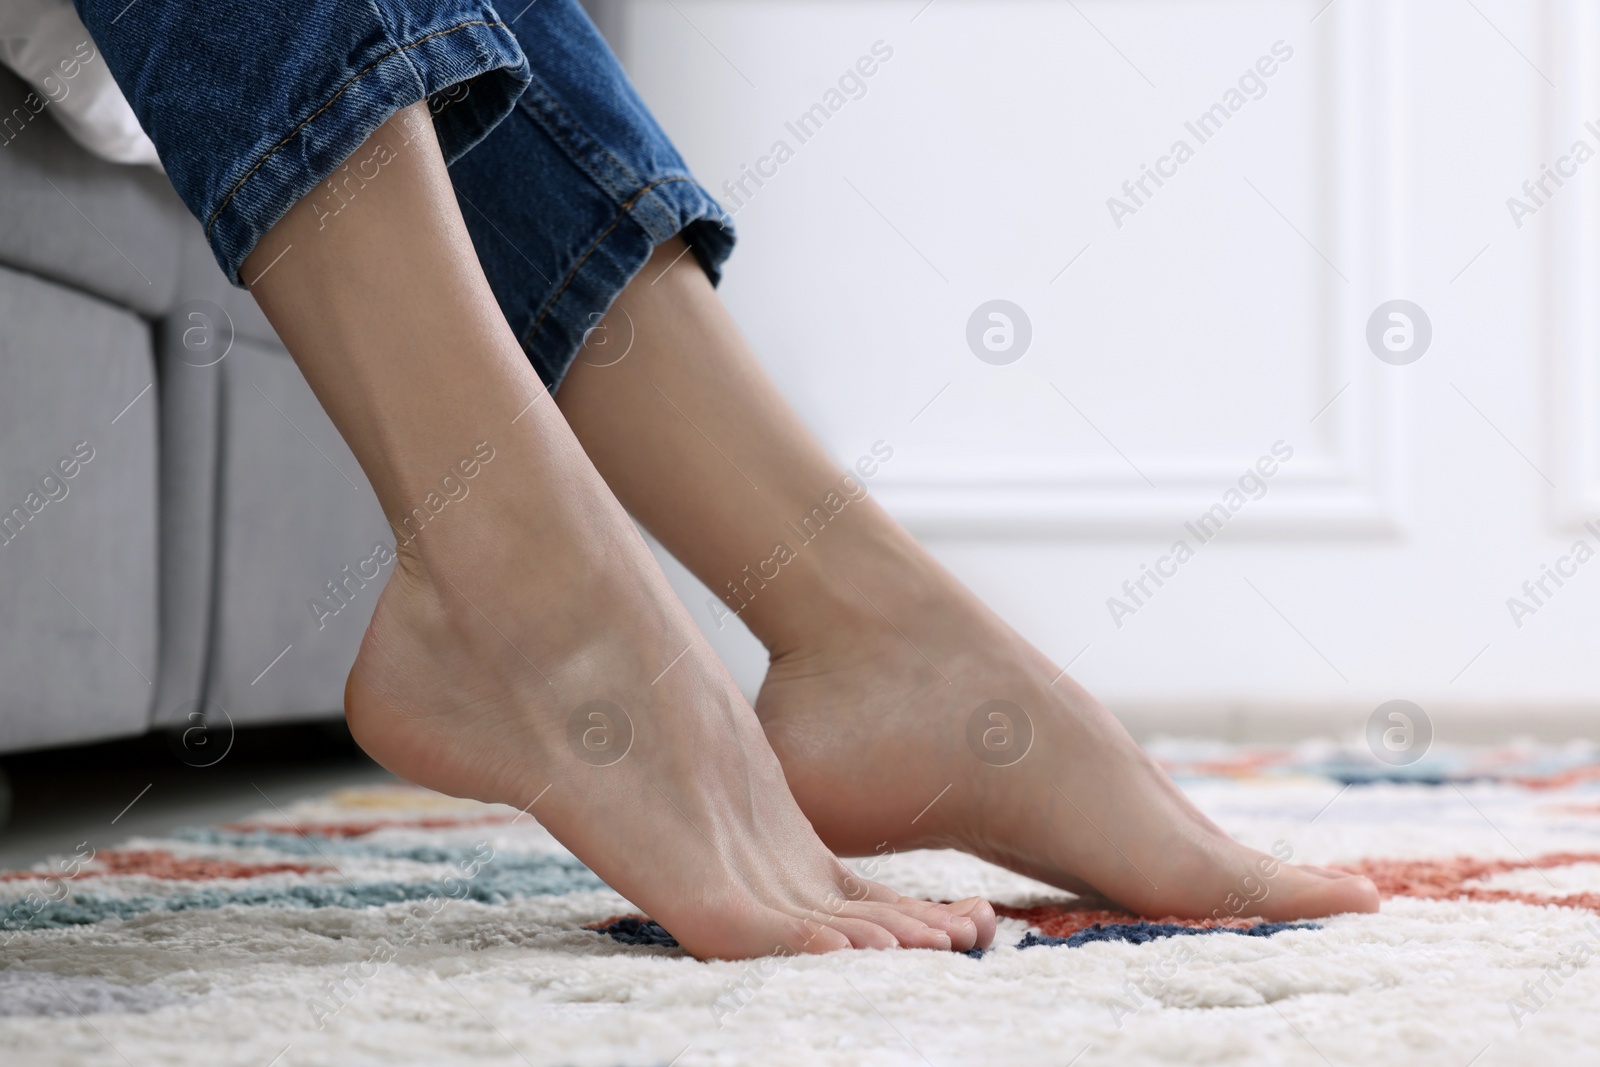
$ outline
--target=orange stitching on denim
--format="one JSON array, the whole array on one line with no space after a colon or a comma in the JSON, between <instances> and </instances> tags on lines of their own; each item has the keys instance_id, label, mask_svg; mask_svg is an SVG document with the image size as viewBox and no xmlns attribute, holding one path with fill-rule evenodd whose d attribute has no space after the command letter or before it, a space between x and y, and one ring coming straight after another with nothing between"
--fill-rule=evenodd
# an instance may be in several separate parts
<instances>
[{"instance_id":1,"label":"orange stitching on denim","mask_svg":"<svg viewBox=\"0 0 1600 1067\"><path fill-rule=\"evenodd\" d=\"M637 202L658 186L676 182L693 181L688 177L669 177L649 184L640 189L622 205L616 218L581 257L546 304L544 309L530 328L522 343L526 353L537 331L584 264L628 215Z\"/></svg>"},{"instance_id":2,"label":"orange stitching on denim","mask_svg":"<svg viewBox=\"0 0 1600 1067\"><path fill-rule=\"evenodd\" d=\"M357 81L386 61L399 53L419 46L430 39L474 26L508 29L503 22L489 22L485 20L474 20L429 34L415 41L392 50L356 74L343 85L319 108L304 120L263 156L253 168L238 180L208 222L205 233L208 238L218 218L248 179L307 125L330 107Z\"/></svg>"},{"instance_id":3,"label":"orange stitching on denim","mask_svg":"<svg viewBox=\"0 0 1600 1067\"><path fill-rule=\"evenodd\" d=\"M583 125L562 106L558 98L547 90L542 84L535 80L534 85L540 90L541 102L559 112L572 136L585 142L585 147L593 151L597 151L607 159L625 182L638 181L634 172L609 152L605 145L591 135Z\"/></svg>"}]
</instances>

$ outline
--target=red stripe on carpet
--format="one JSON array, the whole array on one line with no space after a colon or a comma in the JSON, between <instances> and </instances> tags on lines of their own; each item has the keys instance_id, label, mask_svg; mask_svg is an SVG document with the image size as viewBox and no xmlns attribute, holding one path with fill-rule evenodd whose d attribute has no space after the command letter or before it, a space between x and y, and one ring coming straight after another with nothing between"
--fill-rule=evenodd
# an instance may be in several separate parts
<instances>
[{"instance_id":1,"label":"red stripe on carpet","mask_svg":"<svg viewBox=\"0 0 1600 1067\"><path fill-rule=\"evenodd\" d=\"M148 850L108 851L97 853L90 866L73 876L78 879L101 876L137 875L170 880L204 880L257 877L261 875L283 873L305 874L334 870L326 866L297 863L270 863L260 864L240 863L225 859L194 857L177 857L166 851ZM16 871L0 873L0 882L61 878L59 874L50 872Z\"/></svg>"}]
</instances>

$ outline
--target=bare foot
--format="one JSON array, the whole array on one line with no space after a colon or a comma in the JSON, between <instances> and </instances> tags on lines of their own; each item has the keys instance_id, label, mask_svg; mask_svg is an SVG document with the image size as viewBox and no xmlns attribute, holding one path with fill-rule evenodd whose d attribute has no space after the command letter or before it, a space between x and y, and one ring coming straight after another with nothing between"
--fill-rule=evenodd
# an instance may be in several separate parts
<instances>
[{"instance_id":1,"label":"bare foot","mask_svg":"<svg viewBox=\"0 0 1600 1067\"><path fill-rule=\"evenodd\" d=\"M346 714L356 740L381 763L405 778L450 794L526 808L578 857L698 956L734 958L855 946L967 948L993 937L993 913L981 900L950 907L911 900L853 876L826 850L796 805L757 720L678 602L631 521L585 455L498 308L461 217L427 106L421 102L396 113L360 152L388 151L385 175L342 211L337 236L325 233L309 196L272 227L246 261L253 293L365 471L402 544L346 685Z\"/></svg>"},{"instance_id":2,"label":"bare foot","mask_svg":"<svg viewBox=\"0 0 1600 1067\"><path fill-rule=\"evenodd\" d=\"M894 848L953 847L1072 892L1094 891L1142 915L1196 917L1236 913L1280 921L1378 909L1379 896L1369 879L1291 866L1241 845L1198 811L1103 707L936 565L914 548L888 567L851 576L860 591L860 610L846 610L816 629L817 642L776 656L755 706L797 799L824 842L842 856L870 852L886 840Z\"/></svg>"},{"instance_id":3,"label":"bare foot","mask_svg":"<svg viewBox=\"0 0 1600 1067\"><path fill-rule=\"evenodd\" d=\"M349 728L366 752L400 776L446 793L523 807L538 799L531 813L605 881L667 928L690 953L703 958L898 946L964 950L989 944L994 932L993 911L976 898L949 906L914 900L855 877L827 851L793 800L756 717L674 599L639 536L612 503L572 536L562 559L520 544L511 521L489 523L457 552L442 541L464 531L429 527L429 562L405 550L375 612L346 688ZM490 469L474 492L490 492L493 475L510 476L510 469ZM437 574L440 559L460 560L452 574ZM454 515L455 525L489 515ZM505 484L496 490L504 501L515 496Z\"/></svg>"}]
</instances>

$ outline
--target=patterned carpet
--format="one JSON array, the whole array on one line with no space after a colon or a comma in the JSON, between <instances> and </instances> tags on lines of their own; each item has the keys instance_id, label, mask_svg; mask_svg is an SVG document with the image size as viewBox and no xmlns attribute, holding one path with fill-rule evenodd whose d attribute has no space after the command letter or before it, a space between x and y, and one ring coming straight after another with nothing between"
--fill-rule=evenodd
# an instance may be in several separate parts
<instances>
[{"instance_id":1,"label":"patterned carpet","mask_svg":"<svg viewBox=\"0 0 1600 1067\"><path fill-rule=\"evenodd\" d=\"M1156 750L1196 802L1236 835L1285 857L1364 871L1385 894L1383 914L1274 925L1251 920L1249 904L1271 885L1249 881L1209 920L1194 922L1111 911L952 852L879 856L871 874L907 892L942 898L988 894L1003 917L995 948L984 954L879 951L708 965L685 957L667 932L637 913L525 815L406 788L351 789L236 824L194 828L97 852L84 845L30 871L0 872L0 1062L36 1064L238 1064L259 1067L408 1063L497 1065L890 1064L1128 1064L1253 1063L1323 1065L1593 1063L1600 1035L1600 753L1591 747L1437 750L1419 763L1395 769L1333 745L1267 750L1185 743Z\"/></svg>"}]
</instances>

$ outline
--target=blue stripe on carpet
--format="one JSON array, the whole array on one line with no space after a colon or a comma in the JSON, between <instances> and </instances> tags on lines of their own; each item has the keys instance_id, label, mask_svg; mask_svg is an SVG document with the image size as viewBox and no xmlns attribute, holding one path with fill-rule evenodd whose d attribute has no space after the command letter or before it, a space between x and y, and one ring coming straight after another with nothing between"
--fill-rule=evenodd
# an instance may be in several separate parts
<instances>
[{"instance_id":1,"label":"blue stripe on carpet","mask_svg":"<svg viewBox=\"0 0 1600 1067\"><path fill-rule=\"evenodd\" d=\"M1027 932L1015 948L1022 949L1038 946L1062 946L1074 948L1090 943L1115 941L1142 944L1169 937L1228 933L1241 936L1268 937L1286 930L1321 930L1321 925L1310 923L1265 922L1243 929L1224 927L1201 928L1169 923L1139 922L1121 924L1096 924L1063 938Z\"/></svg>"},{"instance_id":2,"label":"blue stripe on carpet","mask_svg":"<svg viewBox=\"0 0 1600 1067\"><path fill-rule=\"evenodd\" d=\"M531 896L556 895L607 888L602 881L573 857L558 855L520 855L497 854L473 877L456 877L454 891L441 880L410 882L389 881L335 885L244 886L193 890L168 897L117 897L79 891L62 900L44 902L37 909L25 899L11 903L0 916L0 930L33 930L93 924L107 918L125 918L156 911L209 910L234 905L304 908L365 908L438 897L496 904Z\"/></svg>"}]
</instances>

